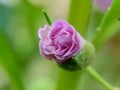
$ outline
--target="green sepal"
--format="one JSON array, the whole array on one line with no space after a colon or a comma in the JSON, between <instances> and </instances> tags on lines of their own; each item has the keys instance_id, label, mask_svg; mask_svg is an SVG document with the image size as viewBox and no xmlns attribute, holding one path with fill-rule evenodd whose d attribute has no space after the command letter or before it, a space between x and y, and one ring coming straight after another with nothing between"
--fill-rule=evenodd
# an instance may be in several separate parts
<instances>
[{"instance_id":1,"label":"green sepal","mask_svg":"<svg viewBox=\"0 0 120 90\"><path fill-rule=\"evenodd\" d=\"M62 68L69 71L73 71L80 70L81 69L79 65L78 65L76 61L71 58L72 59L70 59L63 63L59 64L58 65Z\"/></svg>"},{"instance_id":2,"label":"green sepal","mask_svg":"<svg viewBox=\"0 0 120 90\"><path fill-rule=\"evenodd\" d=\"M83 48L80 52L81 53L79 53L75 56L63 63L59 64L58 65L62 68L66 70L73 71L84 69L88 66L93 59L95 55L95 49L93 45L89 42L86 42L84 47Z\"/></svg>"},{"instance_id":3,"label":"green sepal","mask_svg":"<svg viewBox=\"0 0 120 90\"><path fill-rule=\"evenodd\" d=\"M80 53L78 53L74 58L73 56L73 60L75 60L78 65L79 65L81 69L85 69L90 63L94 58L95 54L95 49L93 45L89 42L86 42L85 46L84 47Z\"/></svg>"}]
</instances>

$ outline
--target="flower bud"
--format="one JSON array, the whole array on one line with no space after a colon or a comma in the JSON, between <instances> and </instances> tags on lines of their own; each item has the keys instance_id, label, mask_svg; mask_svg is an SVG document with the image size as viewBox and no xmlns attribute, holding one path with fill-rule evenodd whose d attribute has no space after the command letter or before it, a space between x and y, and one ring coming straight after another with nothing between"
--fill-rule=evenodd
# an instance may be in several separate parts
<instances>
[{"instance_id":1,"label":"flower bud","mask_svg":"<svg viewBox=\"0 0 120 90\"><path fill-rule=\"evenodd\" d=\"M61 63L65 62L70 59L70 58L74 56L81 51L86 41L84 40L80 34L76 31L74 27L73 27L65 21L63 20L58 20L51 25L52 26L45 25L45 27L44 28L40 28L38 33L38 37L39 36L41 40L40 39L39 47L41 55L50 60L54 59L57 63Z\"/></svg>"},{"instance_id":2,"label":"flower bud","mask_svg":"<svg viewBox=\"0 0 120 90\"><path fill-rule=\"evenodd\" d=\"M50 25L51 26L45 25L44 28L40 28L38 32L38 35L41 40L40 39L39 47L41 55L50 60L52 60L54 59L58 64L61 67L68 70L77 70L81 68L85 68L89 63L91 60L93 56L93 46L84 39L75 29L75 28L65 21L63 20L57 20L57 21Z\"/></svg>"}]
</instances>

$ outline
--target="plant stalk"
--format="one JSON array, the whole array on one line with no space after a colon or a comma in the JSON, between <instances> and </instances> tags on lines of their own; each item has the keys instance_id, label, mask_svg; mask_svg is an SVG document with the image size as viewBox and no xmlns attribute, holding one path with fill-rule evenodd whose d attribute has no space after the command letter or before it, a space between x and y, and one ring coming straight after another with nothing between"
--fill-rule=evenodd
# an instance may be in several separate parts
<instances>
[{"instance_id":1,"label":"plant stalk","mask_svg":"<svg viewBox=\"0 0 120 90\"><path fill-rule=\"evenodd\" d=\"M56 90L76 90L77 88L78 83L80 76L81 78L82 72L80 71L75 71L73 72L60 69L59 78L58 76L59 80L58 81Z\"/></svg>"},{"instance_id":2,"label":"plant stalk","mask_svg":"<svg viewBox=\"0 0 120 90\"><path fill-rule=\"evenodd\" d=\"M119 90L119 88L118 87L114 87L101 77L91 66L89 66L86 68L86 72L96 80L104 86L105 86L107 90Z\"/></svg>"}]
</instances>

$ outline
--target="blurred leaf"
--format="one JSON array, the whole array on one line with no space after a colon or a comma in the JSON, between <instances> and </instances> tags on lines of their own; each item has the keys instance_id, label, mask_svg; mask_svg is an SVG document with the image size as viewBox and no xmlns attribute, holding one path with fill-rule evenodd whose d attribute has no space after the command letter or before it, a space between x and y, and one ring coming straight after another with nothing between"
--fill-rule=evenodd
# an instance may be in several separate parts
<instances>
[{"instance_id":1,"label":"blurred leaf","mask_svg":"<svg viewBox=\"0 0 120 90\"><path fill-rule=\"evenodd\" d=\"M18 65L17 64L15 60L16 60L18 59L14 56L14 52L12 48L11 49L11 45L8 40L4 33L0 30L0 65L2 65L8 74L8 75L10 78L14 86L15 90L24 90L24 89L21 76L21 72Z\"/></svg>"},{"instance_id":2,"label":"blurred leaf","mask_svg":"<svg viewBox=\"0 0 120 90\"><path fill-rule=\"evenodd\" d=\"M87 35L86 39L89 41L90 41L94 38L94 34L95 35L97 31L96 30L97 26L101 23L101 21L104 16L104 14L96 10L93 10L92 14L91 15L90 23L88 29Z\"/></svg>"},{"instance_id":3,"label":"blurred leaf","mask_svg":"<svg viewBox=\"0 0 120 90\"><path fill-rule=\"evenodd\" d=\"M90 16L91 12L92 2L92 0L71 0L71 5L69 15L68 20L80 33L82 35L85 37L86 36L86 32L88 28L88 25L91 14Z\"/></svg>"},{"instance_id":4,"label":"blurred leaf","mask_svg":"<svg viewBox=\"0 0 120 90\"><path fill-rule=\"evenodd\" d=\"M11 15L10 16L11 12L10 14L10 9L0 4L0 26L2 29L3 31L3 28L6 32L6 27L8 23L9 19Z\"/></svg>"},{"instance_id":5,"label":"blurred leaf","mask_svg":"<svg viewBox=\"0 0 120 90\"><path fill-rule=\"evenodd\" d=\"M42 7L38 7L31 3L27 0L22 0L17 6L13 7L9 10L10 14L8 14L10 18L8 20L7 18L8 25L6 25L7 29L7 33L7 34L11 41L15 51L16 52L18 57L19 57L19 64L21 64L21 68L24 68L29 64L30 60L33 60L30 58L37 54L39 52L38 45L38 40L37 31L39 27L40 25L41 27L41 22L43 25L43 18L42 18L43 16L41 12ZM2 29L5 31L6 29ZM4 18L3 16L2 18Z\"/></svg>"},{"instance_id":6,"label":"blurred leaf","mask_svg":"<svg viewBox=\"0 0 120 90\"><path fill-rule=\"evenodd\" d=\"M25 15L27 21L29 32L31 35L33 42L36 42L35 39L37 35L37 29L39 28L36 27L36 23L40 18L42 20L41 16L43 15L42 12L42 7L38 7L33 5L34 4L29 3L29 1L27 0L23 0L22 8L23 6L22 10L24 10L26 7L26 11L27 13ZM37 41L37 43L38 43L38 42Z\"/></svg>"},{"instance_id":7,"label":"blurred leaf","mask_svg":"<svg viewBox=\"0 0 120 90\"><path fill-rule=\"evenodd\" d=\"M96 34L94 39L93 40L94 46L95 44L96 49L99 49L105 42L106 41L111 37L117 32L120 30L120 0L113 0L113 4L112 5L109 9L109 10L103 19L100 25L97 29L98 32Z\"/></svg>"},{"instance_id":8,"label":"blurred leaf","mask_svg":"<svg viewBox=\"0 0 120 90\"><path fill-rule=\"evenodd\" d=\"M16 12L19 13L21 16L22 17L25 19L27 28L28 29L29 39L30 40L26 40L29 42L25 42L30 44L30 47L29 52L23 50L23 52L26 52L24 53L21 53L24 57L25 60L23 61L25 61L24 64L27 65L29 61L30 61L32 56L39 52L38 45L39 40L38 38L38 34L37 36L38 29L41 23L43 24L43 18L42 20L43 16L43 15L41 11L42 11L42 7L38 7L34 5L27 0L22 0L22 3L20 7L19 6L19 11ZM26 53L28 55L24 56L24 54ZM26 13L21 13L24 12ZM40 24L37 23L39 22Z\"/></svg>"}]
</instances>

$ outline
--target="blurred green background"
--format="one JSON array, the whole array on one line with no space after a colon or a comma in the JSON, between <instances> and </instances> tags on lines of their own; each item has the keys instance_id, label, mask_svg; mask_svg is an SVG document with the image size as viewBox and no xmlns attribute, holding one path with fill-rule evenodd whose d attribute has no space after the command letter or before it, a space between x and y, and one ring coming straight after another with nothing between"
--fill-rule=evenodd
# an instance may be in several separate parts
<instances>
[{"instance_id":1,"label":"blurred green background","mask_svg":"<svg viewBox=\"0 0 120 90\"><path fill-rule=\"evenodd\" d=\"M44 8L53 18L58 19L60 18L67 19L69 10L70 0L0 0L0 90L53 90L56 88L58 77L59 69L60 69L54 61L49 61L40 56L39 51L38 45L39 43L39 39L37 33L39 28L45 26L43 25L47 23L45 19L41 10ZM97 54L95 58L91 64L93 65L98 72L99 73L108 81L115 86L119 86L120 87L120 38L120 32L118 32L115 36L110 39ZM88 36L89 39L93 37L95 32L94 30L100 22L106 12L101 11L103 10L98 9L96 5L93 4L93 8L91 14L91 19L89 27ZM85 73L84 73L78 84L78 90L106 90L105 88L98 83ZM84 8L83 11L84 13Z\"/></svg>"}]
</instances>

